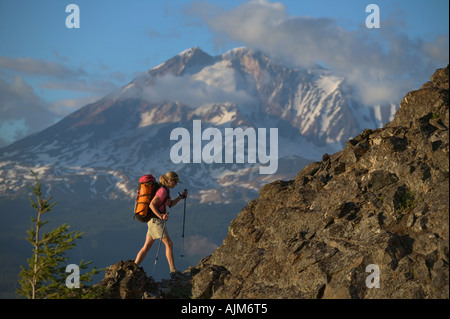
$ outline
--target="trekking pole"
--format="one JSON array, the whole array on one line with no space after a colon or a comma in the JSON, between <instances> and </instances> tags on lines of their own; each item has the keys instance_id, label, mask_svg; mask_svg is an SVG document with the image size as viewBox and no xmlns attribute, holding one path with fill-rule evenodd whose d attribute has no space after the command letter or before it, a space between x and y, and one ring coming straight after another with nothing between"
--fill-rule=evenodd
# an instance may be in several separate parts
<instances>
[{"instance_id":1,"label":"trekking pole","mask_svg":"<svg viewBox=\"0 0 450 319\"><path fill-rule=\"evenodd\" d=\"M184 257L184 239L185 225L185 221L186 205L186 196L184 199L184 207L183 220L182 237L182 246L181 257ZM187 189L183 190L186 191L187 191ZM180 192L179 195L181 196Z\"/></svg>"},{"instance_id":2,"label":"trekking pole","mask_svg":"<svg viewBox=\"0 0 450 319\"><path fill-rule=\"evenodd\" d=\"M152 278L156 267L156 266L158 259L161 243L163 238L166 226L166 221L164 221L163 226L163 230L160 241L158 247L156 255L153 269L152 273L152 277L151 275Z\"/></svg>"}]
</instances>

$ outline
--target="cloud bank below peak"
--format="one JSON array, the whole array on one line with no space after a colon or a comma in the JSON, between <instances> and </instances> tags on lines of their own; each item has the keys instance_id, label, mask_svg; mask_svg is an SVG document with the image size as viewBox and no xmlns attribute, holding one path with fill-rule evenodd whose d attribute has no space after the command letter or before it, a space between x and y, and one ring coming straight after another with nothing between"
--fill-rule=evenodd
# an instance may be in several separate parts
<instances>
[{"instance_id":1,"label":"cloud bank below peak","mask_svg":"<svg viewBox=\"0 0 450 319\"><path fill-rule=\"evenodd\" d=\"M223 79L219 80L218 83L207 83L197 74L188 74L177 76L170 73L155 79L153 85L142 87L132 87L126 91L124 96L128 98L136 98L153 103L163 103L169 101L177 101L194 108L209 104L220 104L227 103L248 105L255 102L255 98L250 95L244 90L236 88L235 83L224 83L231 78L228 74L222 74Z\"/></svg>"}]
</instances>

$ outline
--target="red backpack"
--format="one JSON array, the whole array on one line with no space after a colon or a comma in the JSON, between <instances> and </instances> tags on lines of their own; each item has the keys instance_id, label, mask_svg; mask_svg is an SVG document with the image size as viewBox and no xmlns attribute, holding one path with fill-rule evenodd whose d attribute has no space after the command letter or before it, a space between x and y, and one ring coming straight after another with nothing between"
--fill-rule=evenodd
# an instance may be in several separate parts
<instances>
[{"instance_id":1,"label":"red backpack","mask_svg":"<svg viewBox=\"0 0 450 319\"><path fill-rule=\"evenodd\" d=\"M152 218L158 217L154 214L149 206L155 195L157 191L161 186L152 175L148 174L140 177L139 181L139 185L136 198L134 212L134 218L141 222L146 223Z\"/></svg>"}]
</instances>

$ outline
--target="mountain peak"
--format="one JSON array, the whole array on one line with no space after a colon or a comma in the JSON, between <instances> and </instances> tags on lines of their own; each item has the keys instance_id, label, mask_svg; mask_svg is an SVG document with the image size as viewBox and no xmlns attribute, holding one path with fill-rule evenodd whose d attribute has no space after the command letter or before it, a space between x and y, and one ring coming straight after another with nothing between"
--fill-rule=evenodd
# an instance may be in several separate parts
<instances>
[{"instance_id":1,"label":"mountain peak","mask_svg":"<svg viewBox=\"0 0 450 319\"><path fill-rule=\"evenodd\" d=\"M187 68L192 67L199 65L206 65L210 63L214 58L202 50L197 46L185 50L179 53L175 56L163 63L147 71L147 74L153 76L161 76L166 74L171 73L178 76L183 74Z\"/></svg>"},{"instance_id":2,"label":"mountain peak","mask_svg":"<svg viewBox=\"0 0 450 319\"><path fill-rule=\"evenodd\" d=\"M232 56L247 54L245 53L249 53L253 54L254 52L253 50L247 47L237 47L239 48L234 48L230 50L225 53L224 52L224 57L225 56L234 55Z\"/></svg>"},{"instance_id":3,"label":"mountain peak","mask_svg":"<svg viewBox=\"0 0 450 319\"><path fill-rule=\"evenodd\" d=\"M196 47L189 48L179 53L178 56L187 56L192 57L194 55L198 54L205 55L209 55L203 51L200 47L196 46Z\"/></svg>"},{"instance_id":4,"label":"mountain peak","mask_svg":"<svg viewBox=\"0 0 450 319\"><path fill-rule=\"evenodd\" d=\"M37 165L46 165L45 176L59 176L72 173L72 167L80 168L76 174L83 181L95 166L97 176L104 167L106 173L121 177L108 180L108 184L119 194L130 194L134 192L133 179L144 170L178 170L199 191L206 188L215 189L232 189L231 185L241 184L246 191L253 192L261 185L269 181L264 177L254 178L247 169L258 169L257 165L246 163L240 167L215 165L206 165L193 174L188 165L181 166L170 161L159 163L160 157L169 158L170 150L169 144L160 142L168 139L168 132L175 126L190 127L193 119L201 118L205 126L230 127L278 128L280 141L279 163L283 162L273 180L291 176L293 167L302 167L305 163L318 158L325 152L331 153L342 147L348 139L363 129L378 127L378 115L366 108L343 90L339 81L325 74L319 80L304 71L287 67L261 52L247 47L236 48L220 55L212 56L197 47L192 47L177 54L165 62L147 71L120 89L94 103L87 105L46 130L0 151L0 191L16 191L24 186L24 181L18 177ZM89 187L75 188L91 198L110 196L110 191L95 179L87 183ZM232 195L220 195L219 200L239 199L247 195L237 193ZM70 184L63 183L64 194L76 192ZM202 175L203 185L195 182ZM199 199L206 200L207 196L197 194ZM127 154L140 154L130 159ZM12 182L11 175L18 176ZM147 167L149 161L155 166ZM224 173L229 170L234 174Z\"/></svg>"}]
</instances>

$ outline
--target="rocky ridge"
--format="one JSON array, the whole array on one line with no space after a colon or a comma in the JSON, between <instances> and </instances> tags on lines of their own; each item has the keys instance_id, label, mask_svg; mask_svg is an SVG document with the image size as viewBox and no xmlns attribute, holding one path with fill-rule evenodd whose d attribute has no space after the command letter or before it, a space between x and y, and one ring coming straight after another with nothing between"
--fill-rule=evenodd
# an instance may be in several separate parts
<instances>
[{"instance_id":1,"label":"rocky ridge","mask_svg":"<svg viewBox=\"0 0 450 319\"><path fill-rule=\"evenodd\" d=\"M195 298L449 298L449 141L448 137L449 117L449 66L438 70L421 89L407 93L394 120L381 129L364 131L349 141L343 150L332 155L324 154L322 161L310 164L291 181L279 181L264 186L259 193L259 198L250 202L232 222L223 244L193 269L192 294ZM379 288L376 288L376 271L378 271Z\"/></svg>"},{"instance_id":2,"label":"rocky ridge","mask_svg":"<svg viewBox=\"0 0 450 319\"><path fill-rule=\"evenodd\" d=\"M448 138L449 116L449 67L438 70L422 88L406 95L394 120L381 129L364 131L348 142L343 150L331 155L325 154L320 162L311 163L298 174L294 180L270 183L259 190L259 198L252 200L231 223L223 244L196 266L188 269L176 279L156 283L131 261L114 265L99 285L116 287L110 298L302 298L308 299L323 298L365 299L376 298L402 299L425 298L449 298L449 142Z\"/></svg>"}]
</instances>

